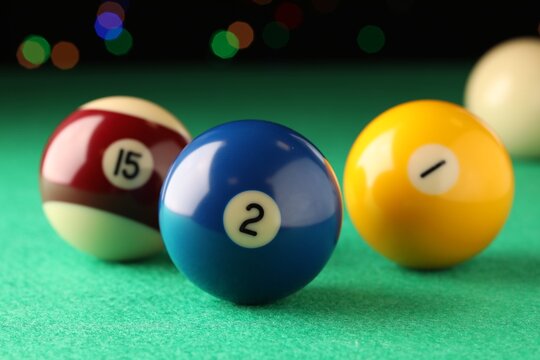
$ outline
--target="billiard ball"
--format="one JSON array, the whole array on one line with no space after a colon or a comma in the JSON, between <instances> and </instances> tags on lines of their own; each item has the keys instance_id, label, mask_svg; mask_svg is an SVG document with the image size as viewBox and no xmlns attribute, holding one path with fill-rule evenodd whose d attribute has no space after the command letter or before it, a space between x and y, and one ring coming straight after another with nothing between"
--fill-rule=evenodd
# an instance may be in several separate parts
<instances>
[{"instance_id":1,"label":"billiard ball","mask_svg":"<svg viewBox=\"0 0 540 360\"><path fill-rule=\"evenodd\" d=\"M515 38L498 44L483 55L474 66L466 83L465 96L465 106L472 112L489 124L498 134L512 156L521 157L540 157L540 38Z\"/></svg>"},{"instance_id":2,"label":"billiard ball","mask_svg":"<svg viewBox=\"0 0 540 360\"><path fill-rule=\"evenodd\" d=\"M356 228L364 240L375 250L396 263L406 267L421 269L435 269L446 268L467 260L485 249L494 239L505 223L513 202L514 181L511 161L504 146L497 137L484 123L462 107L448 102L432 100L418 100L396 106L380 114L362 131L353 144L346 161L344 177L344 195L347 209Z\"/></svg>"},{"instance_id":3,"label":"billiard ball","mask_svg":"<svg viewBox=\"0 0 540 360\"><path fill-rule=\"evenodd\" d=\"M43 153L40 170L40 186L44 212L51 225L64 240L83 252L105 260L132 260L149 256L163 250L163 245L159 231L158 218L159 193L168 169L178 154L190 140L190 136L181 122L165 109L145 99L121 96L113 96L94 100L81 106L72 113L59 125L51 136Z\"/></svg>"},{"instance_id":4,"label":"billiard ball","mask_svg":"<svg viewBox=\"0 0 540 360\"><path fill-rule=\"evenodd\" d=\"M300 134L284 126L261 120L240 120L226 123L208 130L193 140L176 159L164 183L160 199L159 221L166 249L177 268L198 287L216 297L240 304L260 304L272 302L298 291L310 282L322 270L335 248L341 228L342 206L339 186L331 166L316 147Z\"/></svg>"}]
</instances>

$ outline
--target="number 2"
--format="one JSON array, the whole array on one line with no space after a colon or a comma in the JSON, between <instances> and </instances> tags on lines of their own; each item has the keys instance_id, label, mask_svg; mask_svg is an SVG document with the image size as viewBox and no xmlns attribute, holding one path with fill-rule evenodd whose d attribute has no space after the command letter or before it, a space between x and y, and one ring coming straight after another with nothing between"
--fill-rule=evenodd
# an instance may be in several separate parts
<instances>
[{"instance_id":1,"label":"number 2","mask_svg":"<svg viewBox=\"0 0 540 360\"><path fill-rule=\"evenodd\" d=\"M139 163L136 161L143 155L133 151L127 151L125 158L124 155L125 149L120 149L115 167L114 175L118 177L120 172L126 179L132 180L137 177L140 171ZM128 166L133 170L130 172L126 171Z\"/></svg>"},{"instance_id":2,"label":"number 2","mask_svg":"<svg viewBox=\"0 0 540 360\"><path fill-rule=\"evenodd\" d=\"M253 230L247 228L247 226L251 224L256 223L263 219L264 215L264 210L262 206L256 203L250 203L246 208L247 211L252 211L250 210L255 209L258 211L258 215L255 217L247 219L240 225L239 231L248 235L253 236L257 236L257 232Z\"/></svg>"}]
</instances>

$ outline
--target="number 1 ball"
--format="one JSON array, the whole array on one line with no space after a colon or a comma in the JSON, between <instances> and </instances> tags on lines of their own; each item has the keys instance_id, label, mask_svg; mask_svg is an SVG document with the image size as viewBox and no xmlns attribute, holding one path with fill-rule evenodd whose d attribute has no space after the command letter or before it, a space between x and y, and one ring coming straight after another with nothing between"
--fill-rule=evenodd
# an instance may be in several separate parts
<instances>
[{"instance_id":1,"label":"number 1 ball","mask_svg":"<svg viewBox=\"0 0 540 360\"><path fill-rule=\"evenodd\" d=\"M340 190L333 170L321 153L303 136L283 126L265 121L247 120L228 123L209 130L192 141L175 161L163 186L160 204L160 225L166 247L174 263L193 283L214 296L241 304L255 304L268 303L296 292L309 283L322 269L333 252L340 232L342 213Z\"/></svg>"},{"instance_id":2,"label":"number 1 ball","mask_svg":"<svg viewBox=\"0 0 540 360\"><path fill-rule=\"evenodd\" d=\"M44 150L40 171L40 187L45 215L56 232L66 241L79 250L105 260L132 260L155 254L163 249L158 223L158 208L159 192L169 167L191 137L179 120L160 106L140 98L114 96L95 100L80 107L65 119L54 132Z\"/></svg>"},{"instance_id":3,"label":"number 1 ball","mask_svg":"<svg viewBox=\"0 0 540 360\"><path fill-rule=\"evenodd\" d=\"M460 106L448 102L431 100L417 100L398 105L382 113L362 131L352 146L346 162L344 178L344 192L346 204L353 223L366 242L381 254L403 266L421 269L446 268L467 260L480 252L490 244L504 225L512 205L514 190L514 180L512 166L508 153L498 138L477 118Z\"/></svg>"}]
</instances>

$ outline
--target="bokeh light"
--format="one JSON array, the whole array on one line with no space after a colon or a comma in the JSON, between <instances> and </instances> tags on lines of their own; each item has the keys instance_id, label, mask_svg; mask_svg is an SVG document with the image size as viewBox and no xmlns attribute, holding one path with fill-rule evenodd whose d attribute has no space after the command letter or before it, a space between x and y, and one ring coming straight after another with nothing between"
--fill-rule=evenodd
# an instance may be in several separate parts
<instances>
[{"instance_id":1,"label":"bokeh light","mask_svg":"<svg viewBox=\"0 0 540 360\"><path fill-rule=\"evenodd\" d=\"M277 49L282 48L287 45L290 35L288 28L283 24L279 22L275 21L269 23L264 27L263 32L263 39L266 44L273 49Z\"/></svg>"},{"instance_id":2,"label":"bokeh light","mask_svg":"<svg viewBox=\"0 0 540 360\"><path fill-rule=\"evenodd\" d=\"M104 12L99 15L98 15L96 19L99 24L104 28L106 29L113 30L111 29L121 28L123 24L123 21L121 17L115 13L111 12Z\"/></svg>"},{"instance_id":3,"label":"bokeh light","mask_svg":"<svg viewBox=\"0 0 540 360\"><path fill-rule=\"evenodd\" d=\"M54 45L51 54L51 60L54 66L60 69L65 70L72 69L78 64L80 55L77 47L73 43L65 41L62 41Z\"/></svg>"},{"instance_id":4,"label":"bokeh light","mask_svg":"<svg viewBox=\"0 0 540 360\"><path fill-rule=\"evenodd\" d=\"M121 34L117 38L110 40L105 40L105 47L111 54L119 56L127 54L131 49L133 45L133 39L130 33L124 28Z\"/></svg>"},{"instance_id":5,"label":"bokeh light","mask_svg":"<svg viewBox=\"0 0 540 360\"><path fill-rule=\"evenodd\" d=\"M117 38L121 35L123 31L123 27L112 28L112 29L104 27L100 22L98 18L97 18L94 25L94 28L97 35L104 40L113 40Z\"/></svg>"},{"instance_id":6,"label":"bokeh light","mask_svg":"<svg viewBox=\"0 0 540 360\"><path fill-rule=\"evenodd\" d=\"M211 49L214 54L219 57L223 59L229 59L235 56L239 49L239 39L235 34L230 31L223 30L219 30L213 34L210 44Z\"/></svg>"},{"instance_id":7,"label":"bokeh light","mask_svg":"<svg viewBox=\"0 0 540 360\"><path fill-rule=\"evenodd\" d=\"M123 22L125 18L125 13L124 9L119 3L111 1L107 1L100 5L97 12L97 14L98 18L101 14L106 13L112 13L117 15L121 20Z\"/></svg>"},{"instance_id":8,"label":"bokeh light","mask_svg":"<svg viewBox=\"0 0 540 360\"><path fill-rule=\"evenodd\" d=\"M228 31L232 33L237 37L239 44L239 49L244 49L250 46L254 39L254 32L252 27L248 23L240 21L236 21L228 27Z\"/></svg>"},{"instance_id":9,"label":"bokeh light","mask_svg":"<svg viewBox=\"0 0 540 360\"><path fill-rule=\"evenodd\" d=\"M373 54L378 52L384 47L386 40L385 34L381 28L377 26L373 25L367 25L360 30L357 38L357 42L360 48L365 52L369 54Z\"/></svg>"},{"instance_id":10,"label":"bokeh light","mask_svg":"<svg viewBox=\"0 0 540 360\"><path fill-rule=\"evenodd\" d=\"M42 64L34 64L26 60L22 52L23 44L24 43L21 43L18 48L16 53L16 57L19 64L23 67L27 69L33 69L37 68Z\"/></svg>"},{"instance_id":11,"label":"bokeh light","mask_svg":"<svg viewBox=\"0 0 540 360\"><path fill-rule=\"evenodd\" d=\"M290 2L284 2L277 7L275 14L275 19L284 25L290 30L297 28L302 23L303 19L303 11L299 6L294 3Z\"/></svg>"},{"instance_id":12,"label":"bokeh light","mask_svg":"<svg viewBox=\"0 0 540 360\"><path fill-rule=\"evenodd\" d=\"M127 8L129 4L129 0L117 0L115 1L108 1L104 2L99 6L94 27L96 34L105 41L105 47L112 55L120 56L129 53L133 45L133 38L129 31L124 28L124 22Z\"/></svg>"},{"instance_id":13,"label":"bokeh light","mask_svg":"<svg viewBox=\"0 0 540 360\"><path fill-rule=\"evenodd\" d=\"M40 65L46 62L49 58L51 49L49 44L47 40L40 36L34 35L30 35L23 41L21 51L24 58L30 63L36 65Z\"/></svg>"},{"instance_id":14,"label":"bokeh light","mask_svg":"<svg viewBox=\"0 0 540 360\"><path fill-rule=\"evenodd\" d=\"M253 0L253 2L259 5L267 5L271 3L273 1L271 0Z\"/></svg>"},{"instance_id":15,"label":"bokeh light","mask_svg":"<svg viewBox=\"0 0 540 360\"><path fill-rule=\"evenodd\" d=\"M322 13L330 13L334 11L337 7L338 6L340 1L338 0L312 0L313 7L319 12Z\"/></svg>"}]
</instances>

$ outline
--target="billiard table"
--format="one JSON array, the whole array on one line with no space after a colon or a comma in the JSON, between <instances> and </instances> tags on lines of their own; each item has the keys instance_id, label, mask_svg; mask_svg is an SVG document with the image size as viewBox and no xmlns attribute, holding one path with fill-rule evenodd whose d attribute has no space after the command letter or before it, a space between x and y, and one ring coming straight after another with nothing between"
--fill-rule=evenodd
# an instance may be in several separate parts
<instances>
[{"instance_id":1,"label":"billiard table","mask_svg":"<svg viewBox=\"0 0 540 360\"><path fill-rule=\"evenodd\" d=\"M325 268L306 288L284 299L266 306L239 306L211 297L190 283L173 265L166 253L141 261L123 263L100 261L75 250L57 236L44 218L38 185L39 163L45 143L57 124L78 106L93 99L110 95L130 95L146 98L164 106L180 118L193 135L230 120L254 118L270 120L291 127L313 141L329 160L342 183L346 155L356 136L369 121L384 110L407 100L426 98L462 103L466 80L473 63L428 61L415 63L363 63L265 64L211 63L203 65L181 64L138 64L118 66L83 65L65 72L46 67L30 71L8 66L0 68L0 169L0 358L276 358L540 358L540 161L513 159L516 189L512 210L503 230L489 247L474 259L445 271L417 271L401 268L372 250L356 232L346 212L337 248Z\"/></svg>"}]
</instances>

